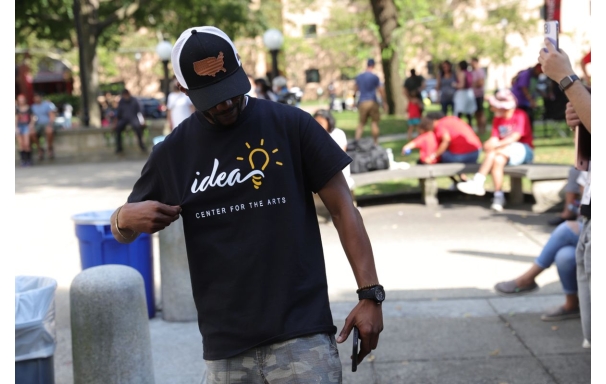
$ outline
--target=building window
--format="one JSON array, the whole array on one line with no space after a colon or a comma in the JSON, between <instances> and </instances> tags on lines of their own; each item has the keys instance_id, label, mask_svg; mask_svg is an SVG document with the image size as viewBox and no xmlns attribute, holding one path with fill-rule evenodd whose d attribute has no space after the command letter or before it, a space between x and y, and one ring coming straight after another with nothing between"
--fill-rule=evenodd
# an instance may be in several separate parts
<instances>
[{"instance_id":1,"label":"building window","mask_svg":"<svg viewBox=\"0 0 606 384\"><path fill-rule=\"evenodd\" d=\"M308 25L303 25L303 33L304 37L314 37L317 35L316 24L306 24Z\"/></svg>"},{"instance_id":2,"label":"building window","mask_svg":"<svg viewBox=\"0 0 606 384\"><path fill-rule=\"evenodd\" d=\"M320 81L320 75L318 70L316 69L309 69L305 71L306 83L319 83Z\"/></svg>"}]
</instances>

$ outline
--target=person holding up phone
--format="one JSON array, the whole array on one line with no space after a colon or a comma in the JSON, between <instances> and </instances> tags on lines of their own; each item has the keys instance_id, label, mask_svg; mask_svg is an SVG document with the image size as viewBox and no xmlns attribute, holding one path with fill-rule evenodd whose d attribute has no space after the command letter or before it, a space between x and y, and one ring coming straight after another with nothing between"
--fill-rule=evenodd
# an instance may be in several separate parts
<instances>
[{"instance_id":1,"label":"person holding up phone","mask_svg":"<svg viewBox=\"0 0 606 384\"><path fill-rule=\"evenodd\" d=\"M590 347L591 337L591 187L591 154L586 151L590 149L591 119L591 95L574 72L568 55L561 49L556 49L547 37L545 41L546 50L541 49L538 59L546 75L559 84L569 100L566 110L566 122L572 129L576 129L577 167L584 164L583 159L587 159L587 182L581 202L580 212L583 217L583 229L576 250L578 293L581 312L581 318L584 340L583 347Z\"/></svg>"}]
</instances>

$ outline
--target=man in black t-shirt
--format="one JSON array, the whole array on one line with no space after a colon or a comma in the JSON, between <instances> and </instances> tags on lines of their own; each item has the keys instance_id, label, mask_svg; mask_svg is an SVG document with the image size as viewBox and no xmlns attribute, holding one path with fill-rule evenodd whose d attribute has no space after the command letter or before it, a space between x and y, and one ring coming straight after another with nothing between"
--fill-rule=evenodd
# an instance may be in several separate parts
<instances>
[{"instance_id":1,"label":"man in black t-shirt","mask_svg":"<svg viewBox=\"0 0 606 384\"><path fill-rule=\"evenodd\" d=\"M425 81L424 77L420 75L416 75L416 70L411 68L410 73L410 77L406 78L403 84L404 94L409 101L414 98L418 98L421 99L421 92L425 86Z\"/></svg>"},{"instance_id":2,"label":"man in black t-shirt","mask_svg":"<svg viewBox=\"0 0 606 384\"><path fill-rule=\"evenodd\" d=\"M130 92L126 89L123 89L116 113L117 118L117 122L115 126L116 140L116 153L123 153L122 142L122 133L125 129L127 125L130 125L135 132L137 136L140 149L145 152L146 148L143 142L142 136L143 132L143 127L140 119L143 119L141 108L138 101L131 96Z\"/></svg>"},{"instance_id":3,"label":"man in black t-shirt","mask_svg":"<svg viewBox=\"0 0 606 384\"><path fill-rule=\"evenodd\" d=\"M360 330L361 350L356 358L359 362L376 347L383 327L381 303L385 294L378 280L370 242L359 213L354 206L347 183L341 170L352 161L308 112L290 106L245 96L251 87L230 38L217 28L206 26L186 29L174 45L171 62L181 90L189 96L197 110L154 148L126 203L115 211L111 218L113 236L121 243L131 243L139 233L155 233L182 216L194 299L197 309L209 379L213 382L341 382L341 367L336 342L344 342L355 325ZM357 281L360 300L348 317L337 339L329 305L324 258L312 192L319 195L330 212Z\"/></svg>"}]
</instances>

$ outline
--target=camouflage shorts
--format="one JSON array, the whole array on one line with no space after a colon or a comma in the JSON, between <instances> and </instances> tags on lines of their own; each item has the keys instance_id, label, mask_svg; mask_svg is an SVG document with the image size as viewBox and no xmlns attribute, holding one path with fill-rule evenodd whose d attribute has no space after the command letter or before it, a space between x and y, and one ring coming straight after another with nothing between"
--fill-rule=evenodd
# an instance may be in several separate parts
<instances>
[{"instance_id":1,"label":"camouflage shorts","mask_svg":"<svg viewBox=\"0 0 606 384\"><path fill-rule=\"evenodd\" d=\"M233 384L237 383L256 384L309 383L342 383L342 369L334 335L324 334L316 334L252 349L232 358L213 361L206 361L207 369L207 375L200 384Z\"/></svg>"}]
</instances>

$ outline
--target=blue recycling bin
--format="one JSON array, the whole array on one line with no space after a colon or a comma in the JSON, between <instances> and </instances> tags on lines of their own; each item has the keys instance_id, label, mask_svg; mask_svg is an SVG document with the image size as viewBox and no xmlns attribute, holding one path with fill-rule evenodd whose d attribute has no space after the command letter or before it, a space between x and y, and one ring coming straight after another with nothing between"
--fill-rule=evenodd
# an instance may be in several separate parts
<instances>
[{"instance_id":1,"label":"blue recycling bin","mask_svg":"<svg viewBox=\"0 0 606 384\"><path fill-rule=\"evenodd\" d=\"M136 240L129 244L121 244L112 236L110 220L113 210L80 213L71 217L75 223L75 232L79 242L82 269L109 264L117 264L129 266L140 272L144 281L148 313L149 318L153 318L155 314L154 287L152 242L150 234L141 233Z\"/></svg>"}]
</instances>

